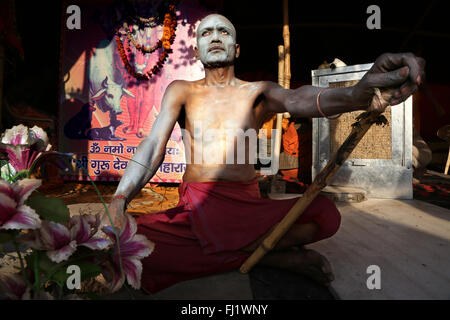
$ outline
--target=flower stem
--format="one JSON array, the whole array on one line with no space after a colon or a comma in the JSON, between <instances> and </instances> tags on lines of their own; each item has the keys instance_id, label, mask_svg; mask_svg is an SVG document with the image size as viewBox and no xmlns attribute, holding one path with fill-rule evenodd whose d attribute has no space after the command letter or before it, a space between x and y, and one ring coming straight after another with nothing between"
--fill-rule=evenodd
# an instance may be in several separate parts
<instances>
[{"instance_id":1,"label":"flower stem","mask_svg":"<svg viewBox=\"0 0 450 320\"><path fill-rule=\"evenodd\" d=\"M118 250L117 251L119 259L119 264L121 272L121 276L125 277L125 273L123 268L120 249L120 245L119 236L117 230L114 225L113 221L111 217L108 209L105 202L100 193L100 192L94 182L90 176L88 171L81 165L80 164L80 168L86 173L86 175L92 184L103 205L105 209L105 211L108 217L114 232L116 240ZM77 163L80 162L78 159L76 159Z\"/></svg>"},{"instance_id":2,"label":"flower stem","mask_svg":"<svg viewBox=\"0 0 450 320\"><path fill-rule=\"evenodd\" d=\"M28 279L26 275L26 273L22 257L19 247L16 241L13 241L13 243L14 245L19 258L21 270L22 275L26 284L31 288L33 288L33 286Z\"/></svg>"},{"instance_id":3,"label":"flower stem","mask_svg":"<svg viewBox=\"0 0 450 320\"><path fill-rule=\"evenodd\" d=\"M38 255L35 253L33 258L34 262L34 267L35 283L34 294L38 294L40 290L40 278L38 264Z\"/></svg>"}]
</instances>

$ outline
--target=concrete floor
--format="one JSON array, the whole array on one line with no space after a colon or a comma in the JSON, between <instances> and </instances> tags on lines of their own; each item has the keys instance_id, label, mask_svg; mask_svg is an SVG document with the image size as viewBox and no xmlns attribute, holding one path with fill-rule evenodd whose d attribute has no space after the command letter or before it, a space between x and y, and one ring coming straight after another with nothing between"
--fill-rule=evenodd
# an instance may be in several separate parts
<instances>
[{"instance_id":1,"label":"concrete floor","mask_svg":"<svg viewBox=\"0 0 450 320\"><path fill-rule=\"evenodd\" d=\"M398 200L370 199L361 203L345 204L338 204L342 217L341 227L337 234L331 238L309 246L326 255L332 264L336 278L332 286L341 299L450 299L450 210L416 200L402 201ZM373 264L380 267L381 289L368 289L366 282L372 273L368 274L366 269Z\"/></svg>"},{"instance_id":2,"label":"concrete floor","mask_svg":"<svg viewBox=\"0 0 450 320\"><path fill-rule=\"evenodd\" d=\"M342 215L342 223L339 231L331 238L309 246L325 255L332 264L336 279L332 284L332 292L341 299L450 299L450 210L416 200L401 200L370 199L360 203L336 203ZM250 276L233 272L182 282L151 296L135 295L136 299L218 299L259 299L267 294L271 289L266 286L264 295L253 291L257 287L251 285ZM371 274L367 274L367 268L374 265L380 267L380 289L368 289L367 282ZM87 213L103 210L101 204L85 204L69 205L72 213L82 212ZM272 198L291 198L299 195L273 195ZM117 294L115 298L128 298L130 292ZM275 285L272 291L283 291ZM306 289L299 285L299 292ZM275 292L271 297L276 297ZM289 298L283 295L283 299Z\"/></svg>"}]
</instances>

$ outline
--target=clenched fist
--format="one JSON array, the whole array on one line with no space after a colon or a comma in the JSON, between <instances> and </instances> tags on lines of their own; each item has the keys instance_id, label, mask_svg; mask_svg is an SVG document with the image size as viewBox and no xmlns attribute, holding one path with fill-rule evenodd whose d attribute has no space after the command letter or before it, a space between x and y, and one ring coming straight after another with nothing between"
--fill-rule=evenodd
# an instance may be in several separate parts
<instances>
[{"instance_id":1,"label":"clenched fist","mask_svg":"<svg viewBox=\"0 0 450 320\"><path fill-rule=\"evenodd\" d=\"M358 105L367 106L367 111L377 111L382 112L389 105L397 105L404 101L418 89L418 87L423 81L425 77L425 60L410 53L385 53L378 58L372 67L354 87L352 94ZM382 99L378 97L374 98L376 92L375 88L379 89L381 93Z\"/></svg>"}]
</instances>

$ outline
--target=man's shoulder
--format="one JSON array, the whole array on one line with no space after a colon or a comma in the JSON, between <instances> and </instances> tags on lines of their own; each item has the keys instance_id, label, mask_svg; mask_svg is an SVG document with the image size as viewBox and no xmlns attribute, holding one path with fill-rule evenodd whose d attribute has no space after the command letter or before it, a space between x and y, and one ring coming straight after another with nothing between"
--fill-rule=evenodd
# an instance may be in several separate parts
<instances>
[{"instance_id":1,"label":"man's shoulder","mask_svg":"<svg viewBox=\"0 0 450 320\"><path fill-rule=\"evenodd\" d=\"M238 80L241 82L241 86L246 87L248 87L254 89L258 89L264 91L264 90L278 86L279 85L274 82L270 81L264 81L266 80L260 81L248 81Z\"/></svg>"},{"instance_id":2,"label":"man's shoulder","mask_svg":"<svg viewBox=\"0 0 450 320\"><path fill-rule=\"evenodd\" d=\"M177 91L182 91L184 92L191 89L197 85L201 84L204 79L199 79L201 80L195 80L191 81L187 80L173 80L168 86L166 90Z\"/></svg>"}]
</instances>

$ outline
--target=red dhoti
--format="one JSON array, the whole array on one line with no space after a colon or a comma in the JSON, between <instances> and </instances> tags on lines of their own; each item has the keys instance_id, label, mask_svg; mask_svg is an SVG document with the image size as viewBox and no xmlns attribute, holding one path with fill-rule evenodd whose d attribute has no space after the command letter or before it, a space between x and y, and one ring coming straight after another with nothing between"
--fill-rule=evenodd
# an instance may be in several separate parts
<instances>
[{"instance_id":1,"label":"red dhoti","mask_svg":"<svg viewBox=\"0 0 450 320\"><path fill-rule=\"evenodd\" d=\"M240 250L260 237L281 220L298 199L276 200L261 198L257 179L247 182L210 182L206 183L190 182L179 184L179 203L175 208L149 215L142 216L137 219L138 233L142 234L155 243L155 248L152 254L143 260L142 286L146 291L154 293L181 281L236 269L251 255ZM320 227L314 238L314 242L334 235L340 224L340 214L333 202L326 197L318 196L308 207L296 222L300 224L316 222Z\"/></svg>"}]
</instances>

